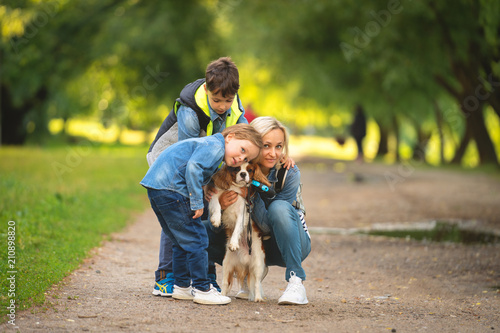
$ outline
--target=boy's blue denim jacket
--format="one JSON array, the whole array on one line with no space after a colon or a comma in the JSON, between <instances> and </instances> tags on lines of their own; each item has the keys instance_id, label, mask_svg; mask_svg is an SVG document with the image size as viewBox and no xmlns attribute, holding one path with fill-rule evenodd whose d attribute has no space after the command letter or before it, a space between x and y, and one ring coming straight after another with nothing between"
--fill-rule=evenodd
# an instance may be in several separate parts
<instances>
[{"instance_id":1,"label":"boy's blue denim jacket","mask_svg":"<svg viewBox=\"0 0 500 333\"><path fill-rule=\"evenodd\" d=\"M264 233L269 234L271 230L267 216L267 210L272 201L281 200L288 202L293 205L297 198L297 195L301 195L299 191L300 183L300 172L296 164L294 167L289 169L286 178L284 186L280 192L272 199L261 197L259 194L254 197L253 204L254 204L252 217ZM274 190L276 182L278 181L276 168L272 168L268 176L268 179L271 183L273 190Z\"/></svg>"},{"instance_id":2,"label":"boy's blue denim jacket","mask_svg":"<svg viewBox=\"0 0 500 333\"><path fill-rule=\"evenodd\" d=\"M184 196L190 200L190 204L191 210L204 209L202 186L206 185L217 170L224 158L225 150L225 141L222 134L218 133L211 136L199 138L194 138L180 141L170 146L162 152L151 166L140 184L147 188L162 190L168 190L176 192Z\"/></svg>"}]
</instances>

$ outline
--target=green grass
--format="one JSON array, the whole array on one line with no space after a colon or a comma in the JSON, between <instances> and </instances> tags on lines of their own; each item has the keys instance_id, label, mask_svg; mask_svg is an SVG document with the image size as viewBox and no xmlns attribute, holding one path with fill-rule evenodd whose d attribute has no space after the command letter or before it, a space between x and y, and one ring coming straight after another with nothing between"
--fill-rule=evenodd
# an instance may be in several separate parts
<instances>
[{"instance_id":1,"label":"green grass","mask_svg":"<svg viewBox=\"0 0 500 333\"><path fill-rule=\"evenodd\" d=\"M0 322L6 322L9 302L14 298L17 307L16 312L44 302L44 292L54 284L60 281L79 265L93 247L98 246L110 233L118 231L131 222L132 213L144 210L148 207L146 192L139 183L147 170L146 147L99 147L89 143L85 145L46 148L26 147L0 147L0 246L1 270ZM15 221L15 266L9 268L8 251L9 221ZM15 271L15 298L10 290L9 271Z\"/></svg>"}]
</instances>

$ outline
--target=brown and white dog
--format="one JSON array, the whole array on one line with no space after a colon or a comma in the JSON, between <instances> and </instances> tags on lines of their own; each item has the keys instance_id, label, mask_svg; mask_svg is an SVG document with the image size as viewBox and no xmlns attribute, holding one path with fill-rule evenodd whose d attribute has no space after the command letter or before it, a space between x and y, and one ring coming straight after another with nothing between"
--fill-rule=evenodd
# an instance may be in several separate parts
<instances>
[{"instance_id":1,"label":"brown and white dog","mask_svg":"<svg viewBox=\"0 0 500 333\"><path fill-rule=\"evenodd\" d=\"M246 276L249 289L249 300L257 302L263 301L262 288L261 283L267 272L267 268L265 264L265 255L262 240L262 232L251 219L246 200L241 195L243 187L247 187L250 195L254 192L250 186L252 180L256 180L261 183L271 186L261 171L257 163L245 163L240 167L233 168L225 166L214 175L213 180L217 193L213 195L209 203L210 220L213 226L219 227L222 223L225 228L227 238L226 251L223 262L223 271L222 294L227 295L231 289L234 274L242 288ZM233 190L239 194L236 202L221 212L219 197L225 190Z\"/></svg>"}]
</instances>

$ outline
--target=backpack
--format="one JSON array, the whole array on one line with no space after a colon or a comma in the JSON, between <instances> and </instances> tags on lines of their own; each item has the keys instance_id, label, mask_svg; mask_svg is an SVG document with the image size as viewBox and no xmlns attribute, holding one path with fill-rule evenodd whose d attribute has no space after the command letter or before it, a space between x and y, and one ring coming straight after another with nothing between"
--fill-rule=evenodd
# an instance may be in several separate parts
<instances>
[{"instance_id":1,"label":"backpack","mask_svg":"<svg viewBox=\"0 0 500 333\"><path fill-rule=\"evenodd\" d=\"M275 192L277 193L281 192L285 183L286 177L288 171L286 168L282 167L277 171L277 178L278 180L276 184L275 185Z\"/></svg>"},{"instance_id":2,"label":"backpack","mask_svg":"<svg viewBox=\"0 0 500 333\"><path fill-rule=\"evenodd\" d=\"M288 169L281 167L277 172L277 177L278 181L276 183L274 187L274 189L277 195L283 189L288 171ZM296 199L293 203L292 205L296 208L301 210L305 213L305 207L303 203L302 194L302 182L299 186L298 193L297 191Z\"/></svg>"}]
</instances>

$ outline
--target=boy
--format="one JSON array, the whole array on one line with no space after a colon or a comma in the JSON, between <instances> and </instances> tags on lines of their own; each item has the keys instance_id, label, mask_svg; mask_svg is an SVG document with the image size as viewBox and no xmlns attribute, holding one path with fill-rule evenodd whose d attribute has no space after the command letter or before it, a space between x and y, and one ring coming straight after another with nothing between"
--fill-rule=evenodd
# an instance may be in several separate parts
<instances>
[{"instance_id":1,"label":"boy","mask_svg":"<svg viewBox=\"0 0 500 333\"><path fill-rule=\"evenodd\" d=\"M227 127L239 123L248 123L244 116L245 112L237 93L239 88L239 74L236 66L229 57L222 57L210 63L206 68L205 79L200 79L185 86L179 97L175 102L172 110L161 126L147 154L148 165L152 165L154 161L165 148L178 141L219 133ZM172 296L173 285L172 262L172 244L167 236L162 231L160 242L158 269L155 273L155 283L152 295ZM210 277L214 286L218 288L215 276L215 271L211 271Z\"/></svg>"},{"instance_id":2,"label":"boy","mask_svg":"<svg viewBox=\"0 0 500 333\"><path fill-rule=\"evenodd\" d=\"M221 133L202 138L189 139L177 142L165 150L151 166L141 183L147 189L152 208L155 212L164 232L172 242L174 287L172 297L176 299L187 299L199 304L227 304L231 301L229 297L223 296L211 285L207 270L208 264L208 236L204 225L201 220L204 208L202 186L207 184L223 161L229 166L236 167L257 157L263 145L261 136L253 127L247 124L239 124L227 128Z\"/></svg>"}]
</instances>

